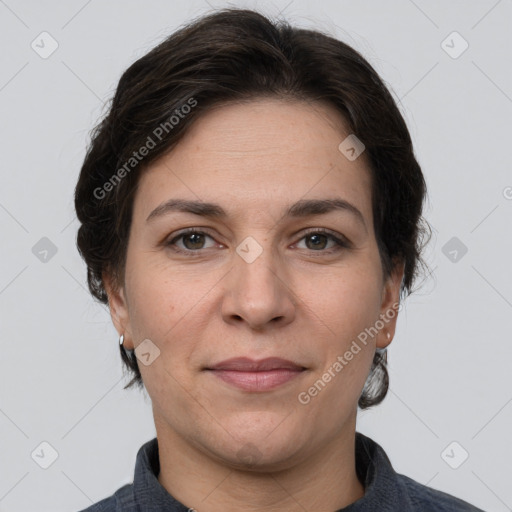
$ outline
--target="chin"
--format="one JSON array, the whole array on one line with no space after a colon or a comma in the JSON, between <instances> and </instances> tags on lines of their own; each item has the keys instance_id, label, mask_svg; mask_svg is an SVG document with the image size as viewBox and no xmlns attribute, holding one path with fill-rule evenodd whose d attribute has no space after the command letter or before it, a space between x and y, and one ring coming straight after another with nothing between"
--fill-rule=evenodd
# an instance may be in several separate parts
<instances>
[{"instance_id":1,"label":"chin","mask_svg":"<svg viewBox=\"0 0 512 512\"><path fill-rule=\"evenodd\" d=\"M234 469L265 473L279 471L287 469L293 466L300 457L297 445L289 446L274 447L264 446L248 441L240 447L235 446L231 449L229 459L224 452L222 459L224 464Z\"/></svg>"},{"instance_id":2,"label":"chin","mask_svg":"<svg viewBox=\"0 0 512 512\"><path fill-rule=\"evenodd\" d=\"M214 450L216 458L220 458L225 465L238 469L256 471L273 471L286 469L298 461L304 451L302 447L308 444L303 427L299 425L286 425L286 416L282 416L278 422L261 422L256 428L254 424L250 430L235 429L231 426L225 429L232 435L226 434Z\"/></svg>"}]
</instances>

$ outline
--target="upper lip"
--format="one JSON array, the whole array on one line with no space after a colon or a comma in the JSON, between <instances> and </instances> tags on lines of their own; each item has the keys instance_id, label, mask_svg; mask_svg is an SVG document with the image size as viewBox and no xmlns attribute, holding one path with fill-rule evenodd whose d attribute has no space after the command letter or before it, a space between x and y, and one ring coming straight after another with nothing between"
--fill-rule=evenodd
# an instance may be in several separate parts
<instances>
[{"instance_id":1,"label":"upper lip","mask_svg":"<svg viewBox=\"0 0 512 512\"><path fill-rule=\"evenodd\" d=\"M272 357L259 360L255 360L244 357L239 358L234 358L223 361L208 367L205 369L214 370L220 370L243 371L247 372L268 371L278 369L303 370L305 369L304 367L296 364L291 361L276 357Z\"/></svg>"}]
</instances>

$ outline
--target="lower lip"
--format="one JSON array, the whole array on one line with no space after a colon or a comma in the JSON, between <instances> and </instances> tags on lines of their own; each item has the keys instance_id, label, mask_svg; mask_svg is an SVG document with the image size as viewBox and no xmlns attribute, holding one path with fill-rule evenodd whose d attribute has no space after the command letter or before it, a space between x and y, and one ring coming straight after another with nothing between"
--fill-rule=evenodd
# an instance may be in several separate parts
<instances>
[{"instance_id":1,"label":"lower lip","mask_svg":"<svg viewBox=\"0 0 512 512\"><path fill-rule=\"evenodd\" d=\"M275 369L275 370L252 372L225 370L208 370L215 375L215 376L228 383L246 391L267 391L278 387L288 382L302 374L303 370Z\"/></svg>"}]
</instances>

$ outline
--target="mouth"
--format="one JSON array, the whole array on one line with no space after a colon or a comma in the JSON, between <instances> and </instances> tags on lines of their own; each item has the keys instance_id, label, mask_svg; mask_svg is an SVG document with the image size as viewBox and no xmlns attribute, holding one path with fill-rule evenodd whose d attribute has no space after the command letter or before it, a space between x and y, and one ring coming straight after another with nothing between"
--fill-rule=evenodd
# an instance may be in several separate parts
<instances>
[{"instance_id":1,"label":"mouth","mask_svg":"<svg viewBox=\"0 0 512 512\"><path fill-rule=\"evenodd\" d=\"M268 358L258 361L247 358L235 358L223 361L204 369L224 382L230 385L249 392L262 392L272 390L287 383L301 375L307 368L299 365L291 361L279 358Z\"/></svg>"},{"instance_id":2,"label":"mouth","mask_svg":"<svg viewBox=\"0 0 512 512\"><path fill-rule=\"evenodd\" d=\"M211 370L239 371L242 372L262 372L276 370L304 370L305 368L291 361L284 359L275 357L267 358L260 360L255 360L244 357L242 358L234 358L223 361L206 368L206 369Z\"/></svg>"}]
</instances>

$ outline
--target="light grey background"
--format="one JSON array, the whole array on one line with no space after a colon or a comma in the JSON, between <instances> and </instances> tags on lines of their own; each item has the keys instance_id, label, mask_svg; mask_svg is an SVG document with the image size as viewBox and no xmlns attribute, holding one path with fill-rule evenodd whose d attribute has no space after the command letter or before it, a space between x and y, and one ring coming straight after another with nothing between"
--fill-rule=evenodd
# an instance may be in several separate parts
<instances>
[{"instance_id":1,"label":"light grey background","mask_svg":"<svg viewBox=\"0 0 512 512\"><path fill-rule=\"evenodd\" d=\"M436 1L276 0L272 2L236 2L231 5L255 7L268 14L281 15L295 23L325 30L359 49L391 87L407 120L429 188L427 216L435 231L427 255L433 273L400 314L397 334L389 350L391 388L383 405L359 415L358 429L383 445L396 469L420 482L461 497L488 511L512 510L511 426L512 409L510 316L512 312L511 234L512 204L511 142L512 88L512 1ZM135 457L140 445L155 435L149 399L136 390L125 391L116 333L104 307L94 303L86 288L85 267L74 245L78 225L73 208L73 193L91 127L97 122L124 69L182 23L211 9L205 1L30 1L0 0L0 107L1 111L0 266L0 511L70 511L84 508L132 481ZM59 457L48 469L42 469L31 456L44 440L54 447ZM31 250L45 236L58 248L56 254L43 263ZM44 31L57 41L58 49L46 59L31 48L32 41L48 50L51 43ZM442 248L454 236L468 248L465 255L452 247ZM460 463L464 449L470 456L457 470L447 465ZM457 58L450 57L463 49L464 39L470 47ZM230 4L210 1L214 8Z\"/></svg>"}]
</instances>

